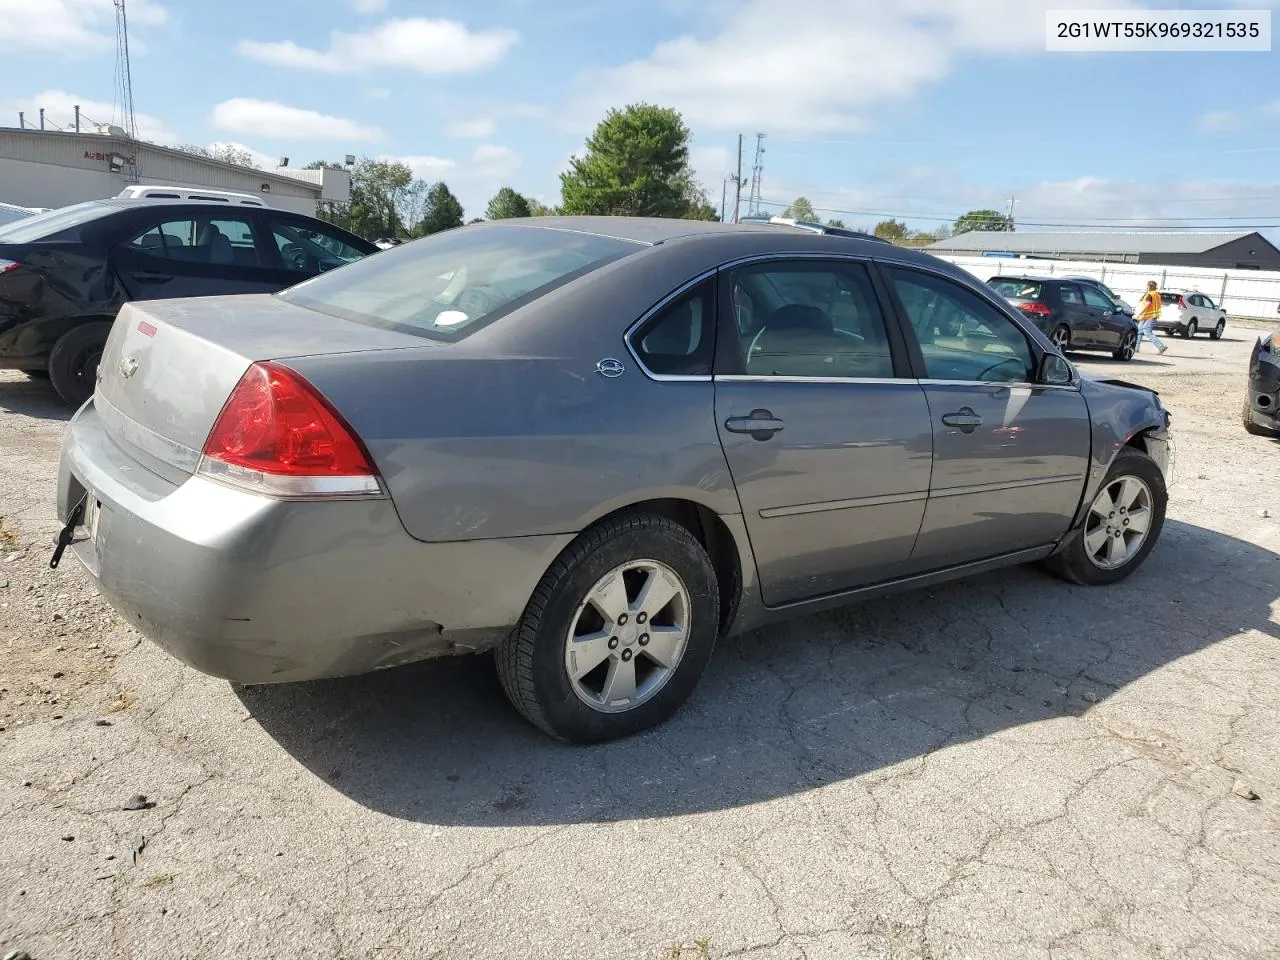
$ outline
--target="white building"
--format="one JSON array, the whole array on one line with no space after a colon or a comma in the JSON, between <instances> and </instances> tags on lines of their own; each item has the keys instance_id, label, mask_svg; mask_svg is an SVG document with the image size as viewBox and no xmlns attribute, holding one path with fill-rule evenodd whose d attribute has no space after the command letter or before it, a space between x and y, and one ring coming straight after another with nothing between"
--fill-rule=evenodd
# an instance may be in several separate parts
<instances>
[{"instance_id":1,"label":"white building","mask_svg":"<svg viewBox=\"0 0 1280 960\"><path fill-rule=\"evenodd\" d=\"M319 201L343 203L350 199L350 173L343 169L305 170L281 166L272 172L236 165L128 138L115 128L109 133L80 133L0 128L0 201L23 206L55 208L74 203L116 196L125 187L138 184L198 187L259 195L272 207L314 216Z\"/></svg>"}]
</instances>

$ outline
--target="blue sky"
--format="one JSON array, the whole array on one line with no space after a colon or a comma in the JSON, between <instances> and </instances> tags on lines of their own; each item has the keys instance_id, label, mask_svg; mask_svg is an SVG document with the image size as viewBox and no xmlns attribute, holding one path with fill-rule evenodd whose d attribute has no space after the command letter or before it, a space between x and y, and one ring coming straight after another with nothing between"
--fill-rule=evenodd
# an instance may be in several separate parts
<instances>
[{"instance_id":1,"label":"blue sky","mask_svg":"<svg viewBox=\"0 0 1280 960\"><path fill-rule=\"evenodd\" d=\"M1044 10L1072 6L1064 0L638 0L471 0L129 0L135 102L142 134L161 142L238 143L261 155L264 166L285 154L294 165L348 154L404 158L424 179L445 179L475 216L501 184L555 203L559 172L607 108L642 99L681 109L694 133L692 160L712 202L718 205L740 132L748 135L743 172L749 176L755 132L767 132L763 197L783 204L800 194L852 225L869 225L886 212L925 230L976 207L1013 207L1020 223L1170 225L1280 223L1280 53L1052 54L1044 51ZM66 125L77 101L94 120L111 119L114 51L112 0L0 0L0 123L16 124L16 110L46 106L50 120ZM1091 0L1088 8L1141 6L1125 0ZM1270 5L1200 1L1183 7Z\"/></svg>"}]
</instances>

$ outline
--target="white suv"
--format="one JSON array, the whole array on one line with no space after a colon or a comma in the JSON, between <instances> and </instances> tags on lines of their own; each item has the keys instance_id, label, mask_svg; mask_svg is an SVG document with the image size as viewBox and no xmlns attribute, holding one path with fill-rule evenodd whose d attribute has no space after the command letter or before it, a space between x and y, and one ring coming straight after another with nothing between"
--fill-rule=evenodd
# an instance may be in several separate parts
<instances>
[{"instance_id":1,"label":"white suv","mask_svg":"<svg viewBox=\"0 0 1280 960\"><path fill-rule=\"evenodd\" d=\"M1175 333L1187 338L1194 337L1198 332L1207 331L1213 340L1220 339L1226 327L1226 311L1217 306L1208 296L1197 291L1185 290L1167 290L1160 292L1162 303L1161 314L1153 326L1160 331Z\"/></svg>"}]
</instances>

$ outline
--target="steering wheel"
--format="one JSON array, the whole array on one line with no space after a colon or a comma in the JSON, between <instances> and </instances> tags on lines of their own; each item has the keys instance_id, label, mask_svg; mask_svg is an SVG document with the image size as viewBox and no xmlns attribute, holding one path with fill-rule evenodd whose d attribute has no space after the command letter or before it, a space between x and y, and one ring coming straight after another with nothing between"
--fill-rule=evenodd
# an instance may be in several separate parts
<instances>
[{"instance_id":1,"label":"steering wheel","mask_svg":"<svg viewBox=\"0 0 1280 960\"><path fill-rule=\"evenodd\" d=\"M1016 357L1006 357L982 370L978 375L977 380L985 382L1009 382L1003 378L997 378L993 377L988 380L987 374L1009 364L1015 364L1019 372L1025 375L1025 369L1020 359Z\"/></svg>"},{"instance_id":2,"label":"steering wheel","mask_svg":"<svg viewBox=\"0 0 1280 960\"><path fill-rule=\"evenodd\" d=\"M295 270L302 271L308 270L308 256L304 249L298 244L294 243L289 243L282 248L281 253L288 266Z\"/></svg>"}]
</instances>

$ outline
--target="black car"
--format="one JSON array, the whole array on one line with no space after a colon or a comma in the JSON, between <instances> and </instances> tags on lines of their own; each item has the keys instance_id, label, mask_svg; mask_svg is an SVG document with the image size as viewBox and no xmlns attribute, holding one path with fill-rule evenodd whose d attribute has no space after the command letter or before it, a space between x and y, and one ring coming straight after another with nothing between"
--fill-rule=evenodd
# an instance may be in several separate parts
<instances>
[{"instance_id":1,"label":"black car","mask_svg":"<svg viewBox=\"0 0 1280 960\"><path fill-rule=\"evenodd\" d=\"M987 283L1031 320L1062 350L1103 350L1111 352L1116 360L1131 361L1137 346L1137 327L1132 317L1118 310L1115 303L1092 284L1061 278L1005 275L990 278Z\"/></svg>"},{"instance_id":2,"label":"black car","mask_svg":"<svg viewBox=\"0 0 1280 960\"><path fill-rule=\"evenodd\" d=\"M1081 276L1065 276L1061 279L1078 282L1082 287L1088 286L1098 291L1113 302L1117 310L1130 316L1134 313L1133 307L1101 281L1093 278Z\"/></svg>"},{"instance_id":3,"label":"black car","mask_svg":"<svg viewBox=\"0 0 1280 960\"><path fill-rule=\"evenodd\" d=\"M273 292L377 251L373 244L315 218L273 209L189 201L109 199L76 204L0 227L0 367L48 375L61 399L76 406L93 394L99 357L117 311L125 301Z\"/></svg>"},{"instance_id":4,"label":"black car","mask_svg":"<svg viewBox=\"0 0 1280 960\"><path fill-rule=\"evenodd\" d=\"M1280 438L1280 345L1277 341L1277 335L1273 333L1257 339L1250 355L1247 392L1242 414L1244 428L1249 433Z\"/></svg>"}]
</instances>

